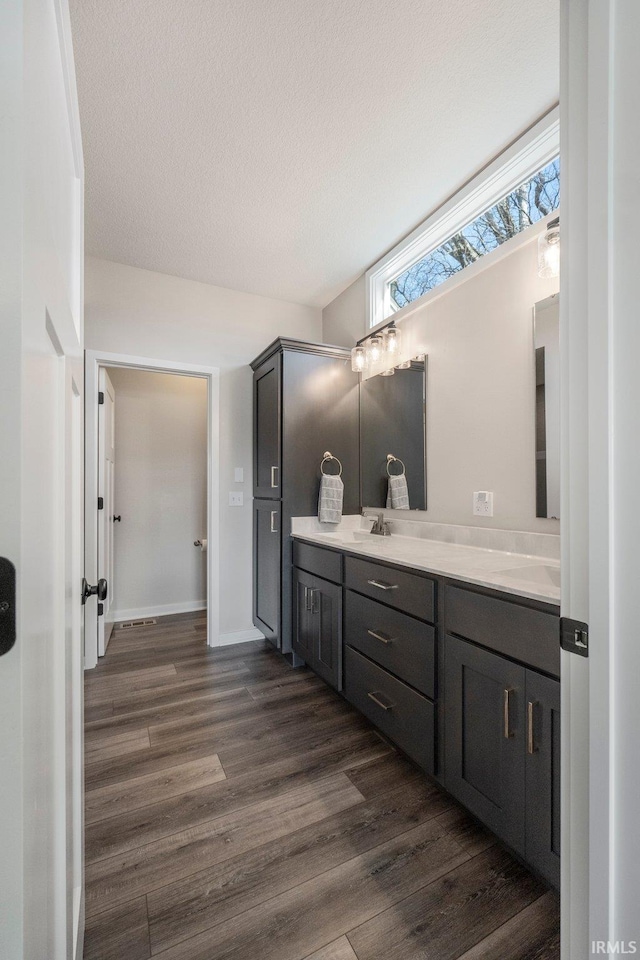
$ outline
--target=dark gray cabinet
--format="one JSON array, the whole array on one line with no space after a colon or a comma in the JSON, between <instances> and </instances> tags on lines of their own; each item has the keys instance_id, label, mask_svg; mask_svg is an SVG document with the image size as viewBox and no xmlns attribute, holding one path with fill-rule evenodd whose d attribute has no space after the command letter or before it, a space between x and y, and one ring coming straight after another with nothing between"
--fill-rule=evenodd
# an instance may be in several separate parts
<instances>
[{"instance_id":1,"label":"dark gray cabinet","mask_svg":"<svg viewBox=\"0 0 640 960\"><path fill-rule=\"evenodd\" d=\"M429 774L434 772L434 736L435 710L433 702L349 646L345 646L344 664L344 691L347 699Z\"/></svg>"},{"instance_id":2,"label":"dark gray cabinet","mask_svg":"<svg viewBox=\"0 0 640 960\"><path fill-rule=\"evenodd\" d=\"M261 363L254 371L254 498L280 499L281 494L281 381L282 359L281 354L276 354Z\"/></svg>"},{"instance_id":3,"label":"dark gray cabinet","mask_svg":"<svg viewBox=\"0 0 640 960\"><path fill-rule=\"evenodd\" d=\"M343 464L344 512L353 514L359 511L359 419L358 376L351 370L350 351L343 348L278 338L251 364L254 374L254 501L277 502L280 512L278 531L279 552L277 558L259 551L260 535L255 533L256 548L254 552L255 602L265 608L275 604L278 610L276 629L265 630L264 617L254 604L254 623L285 655L292 651L292 544L290 535L292 518L316 515L320 478L320 465L324 452L330 450ZM280 568L278 577L263 569L265 555ZM268 514L272 508L256 506L255 515L257 522L263 509ZM268 586L273 591L269 601L264 593Z\"/></svg>"},{"instance_id":4,"label":"dark gray cabinet","mask_svg":"<svg viewBox=\"0 0 640 960\"><path fill-rule=\"evenodd\" d=\"M445 780L447 789L515 850L524 856L525 850L524 798L525 782L525 668L497 655L447 635L446 640L445 691Z\"/></svg>"},{"instance_id":5,"label":"dark gray cabinet","mask_svg":"<svg viewBox=\"0 0 640 960\"><path fill-rule=\"evenodd\" d=\"M269 640L275 641L279 635L280 621L280 592L281 516L281 504L276 500L254 500L254 518L253 527L255 567L253 585L253 598L254 622Z\"/></svg>"},{"instance_id":6,"label":"dark gray cabinet","mask_svg":"<svg viewBox=\"0 0 640 960\"><path fill-rule=\"evenodd\" d=\"M294 543L294 650L323 678L338 690L386 736L431 775L554 886L560 886L560 700L558 611L554 606L414 571L405 567L296 539Z\"/></svg>"},{"instance_id":7,"label":"dark gray cabinet","mask_svg":"<svg viewBox=\"0 0 640 960\"><path fill-rule=\"evenodd\" d=\"M527 737L526 780L526 826L525 847L527 860L557 888L560 883L560 682L527 669L526 683Z\"/></svg>"},{"instance_id":8,"label":"dark gray cabinet","mask_svg":"<svg viewBox=\"0 0 640 960\"><path fill-rule=\"evenodd\" d=\"M560 850L560 683L493 652L448 635L445 639L445 782L447 789L554 885L559 886Z\"/></svg>"},{"instance_id":9,"label":"dark gray cabinet","mask_svg":"<svg viewBox=\"0 0 640 960\"><path fill-rule=\"evenodd\" d=\"M293 577L294 585L294 624L293 649L320 677L337 690L342 689L342 587L301 570L295 569Z\"/></svg>"}]
</instances>

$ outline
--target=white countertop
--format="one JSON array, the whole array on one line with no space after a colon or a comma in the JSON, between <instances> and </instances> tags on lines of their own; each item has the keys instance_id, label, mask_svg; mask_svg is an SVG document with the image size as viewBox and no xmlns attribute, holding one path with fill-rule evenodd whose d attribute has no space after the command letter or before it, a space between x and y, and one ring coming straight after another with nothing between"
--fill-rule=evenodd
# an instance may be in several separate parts
<instances>
[{"instance_id":1,"label":"white countertop","mask_svg":"<svg viewBox=\"0 0 640 960\"><path fill-rule=\"evenodd\" d=\"M310 529L296 529L294 520L293 537L326 547L331 547L371 559L378 559L425 572L482 586L518 596L556 605L560 605L560 563L556 559L410 536L393 534L389 537L375 536L362 529L344 528L326 532Z\"/></svg>"}]
</instances>

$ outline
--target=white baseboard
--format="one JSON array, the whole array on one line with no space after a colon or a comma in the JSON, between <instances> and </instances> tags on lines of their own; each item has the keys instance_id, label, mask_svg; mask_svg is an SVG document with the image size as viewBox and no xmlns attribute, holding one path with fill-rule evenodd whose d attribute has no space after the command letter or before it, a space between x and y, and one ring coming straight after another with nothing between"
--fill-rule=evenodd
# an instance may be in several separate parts
<instances>
[{"instance_id":1,"label":"white baseboard","mask_svg":"<svg viewBox=\"0 0 640 960\"><path fill-rule=\"evenodd\" d=\"M139 608L120 610L116 611L114 618L116 622L132 620L152 618L183 613L188 613L206 610L206 601L201 601L196 600L144 608Z\"/></svg>"},{"instance_id":2,"label":"white baseboard","mask_svg":"<svg viewBox=\"0 0 640 960\"><path fill-rule=\"evenodd\" d=\"M223 634L219 635L217 642L213 645L216 647L264 639L264 635L259 630L252 628L253 629Z\"/></svg>"}]
</instances>

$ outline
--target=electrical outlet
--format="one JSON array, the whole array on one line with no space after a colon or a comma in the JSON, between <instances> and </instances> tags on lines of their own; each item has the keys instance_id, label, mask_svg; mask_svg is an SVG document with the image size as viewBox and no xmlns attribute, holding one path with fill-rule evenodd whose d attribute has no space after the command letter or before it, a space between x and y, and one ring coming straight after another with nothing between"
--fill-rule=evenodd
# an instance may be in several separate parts
<instances>
[{"instance_id":1,"label":"electrical outlet","mask_svg":"<svg viewBox=\"0 0 640 960\"><path fill-rule=\"evenodd\" d=\"M483 491L479 491L473 493L473 515L476 516L493 517L493 492Z\"/></svg>"},{"instance_id":2,"label":"electrical outlet","mask_svg":"<svg viewBox=\"0 0 640 960\"><path fill-rule=\"evenodd\" d=\"M236 507L243 506L243 492L229 492L229 506Z\"/></svg>"},{"instance_id":3,"label":"electrical outlet","mask_svg":"<svg viewBox=\"0 0 640 960\"><path fill-rule=\"evenodd\" d=\"M244 483L244 471L243 467L234 467L234 481L237 483Z\"/></svg>"}]
</instances>

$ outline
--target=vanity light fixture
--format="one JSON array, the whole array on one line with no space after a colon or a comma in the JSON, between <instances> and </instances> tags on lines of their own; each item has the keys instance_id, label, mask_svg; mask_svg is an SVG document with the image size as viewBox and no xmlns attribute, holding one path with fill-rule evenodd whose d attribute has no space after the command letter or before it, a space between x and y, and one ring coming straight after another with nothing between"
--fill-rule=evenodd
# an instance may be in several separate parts
<instances>
[{"instance_id":1,"label":"vanity light fixture","mask_svg":"<svg viewBox=\"0 0 640 960\"><path fill-rule=\"evenodd\" d=\"M362 345L356 345L351 351L351 370L359 373L364 372L368 369L368 358L366 348Z\"/></svg>"},{"instance_id":2,"label":"vanity light fixture","mask_svg":"<svg viewBox=\"0 0 640 960\"><path fill-rule=\"evenodd\" d=\"M397 364L396 365L396 369L399 370L410 369L412 365L412 360L408 360L401 363Z\"/></svg>"},{"instance_id":3,"label":"vanity light fixture","mask_svg":"<svg viewBox=\"0 0 640 960\"><path fill-rule=\"evenodd\" d=\"M351 367L354 372L365 373L370 366L389 360L390 367L379 375L392 376L395 368L400 366L394 362L400 356L401 332L396 326L394 321L390 321L383 329L369 336L362 338L351 351ZM409 361L402 368L410 366Z\"/></svg>"},{"instance_id":4,"label":"vanity light fixture","mask_svg":"<svg viewBox=\"0 0 640 960\"><path fill-rule=\"evenodd\" d=\"M538 275L542 278L551 278L559 276L560 258L560 221L558 216L548 222L546 231L539 236L538 241Z\"/></svg>"},{"instance_id":5,"label":"vanity light fixture","mask_svg":"<svg viewBox=\"0 0 640 960\"><path fill-rule=\"evenodd\" d=\"M383 353L383 341L381 336L374 335L367 340L365 344L367 351L369 363L377 363L382 359Z\"/></svg>"},{"instance_id":6,"label":"vanity light fixture","mask_svg":"<svg viewBox=\"0 0 640 960\"><path fill-rule=\"evenodd\" d=\"M397 327L393 324L386 328L383 332L385 354L391 359L399 355L401 339L401 334Z\"/></svg>"}]
</instances>

